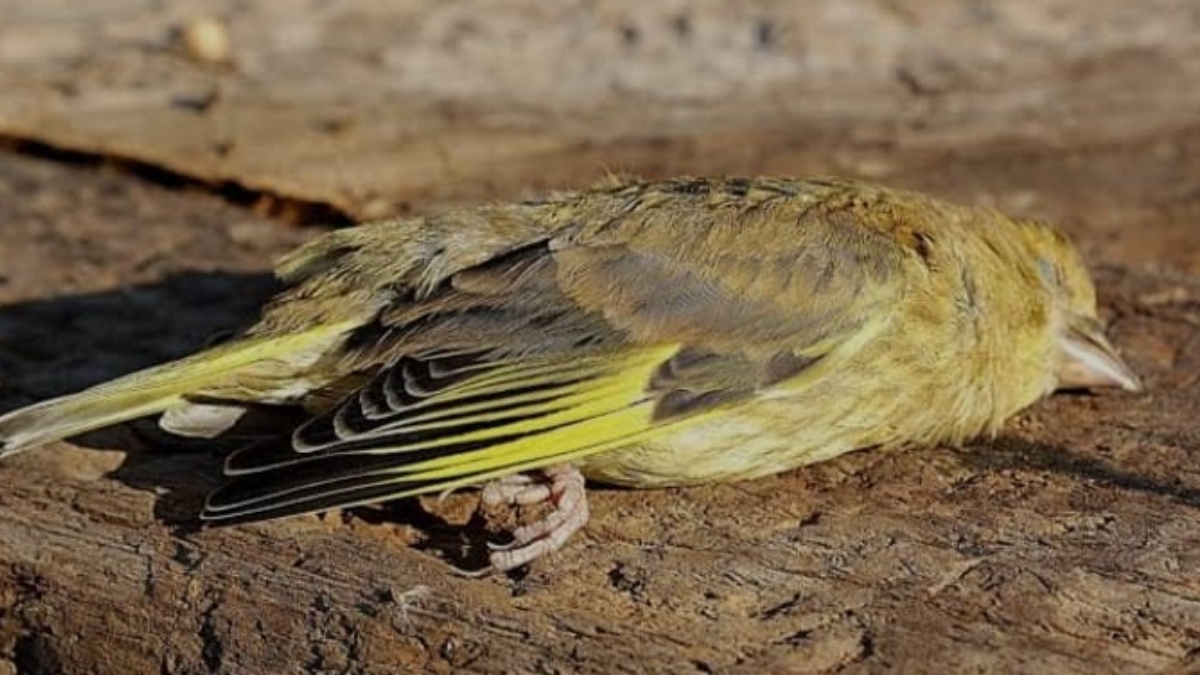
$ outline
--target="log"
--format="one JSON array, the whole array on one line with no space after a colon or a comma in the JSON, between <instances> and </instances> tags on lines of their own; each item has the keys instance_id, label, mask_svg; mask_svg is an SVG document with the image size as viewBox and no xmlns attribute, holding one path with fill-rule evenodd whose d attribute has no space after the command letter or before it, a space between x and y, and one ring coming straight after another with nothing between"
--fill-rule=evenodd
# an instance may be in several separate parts
<instances>
[{"instance_id":1,"label":"log","mask_svg":"<svg viewBox=\"0 0 1200 675\"><path fill-rule=\"evenodd\" d=\"M956 448L857 453L791 473L744 483L656 491L592 490L592 522L560 552L515 577L464 578L450 567L476 558L492 530L473 516L474 494L225 528L197 528L194 515L219 476L221 447L167 442L136 423L0 462L0 673L485 672L1195 672L1200 670L1200 426L1200 128L1195 122L1198 16L1183 2L1159 2L1155 12L1105 0L1068 13L1069 3L785 3L658 5L512 3L511 14L485 16L479 3L311 4L105 3L59 16L52 7L0 0L5 40L0 43L0 223L0 411L65 392L200 348L211 335L246 324L272 287L272 259L321 231L310 223L529 196L550 187L585 185L610 167L659 174L850 172L1063 224L1093 265L1114 339L1148 386L1145 394L1056 395L1011 422L1000 436ZM230 22L234 60L196 62L169 33L204 12Z\"/></svg>"}]
</instances>

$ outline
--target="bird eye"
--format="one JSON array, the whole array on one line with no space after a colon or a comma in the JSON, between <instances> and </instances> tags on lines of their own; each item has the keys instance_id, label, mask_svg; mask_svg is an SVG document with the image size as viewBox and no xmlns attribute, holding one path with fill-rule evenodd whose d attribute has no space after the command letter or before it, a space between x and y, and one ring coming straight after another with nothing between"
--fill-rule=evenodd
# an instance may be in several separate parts
<instances>
[{"instance_id":1,"label":"bird eye","mask_svg":"<svg viewBox=\"0 0 1200 675\"><path fill-rule=\"evenodd\" d=\"M1057 267L1051 262L1045 258L1038 258L1037 263L1038 270L1043 280L1047 285L1056 287L1061 285L1061 279Z\"/></svg>"}]
</instances>

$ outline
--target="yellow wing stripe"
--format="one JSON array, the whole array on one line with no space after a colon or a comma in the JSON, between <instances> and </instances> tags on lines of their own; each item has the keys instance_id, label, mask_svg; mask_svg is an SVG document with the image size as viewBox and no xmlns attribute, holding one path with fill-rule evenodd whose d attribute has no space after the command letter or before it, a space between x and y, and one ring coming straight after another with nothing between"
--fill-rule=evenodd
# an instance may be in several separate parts
<instances>
[{"instance_id":1,"label":"yellow wing stripe","mask_svg":"<svg viewBox=\"0 0 1200 675\"><path fill-rule=\"evenodd\" d=\"M620 369L611 375L583 381L568 388L577 393L545 402L540 408L558 411L513 423L496 425L462 434L453 434L421 442L395 446L386 446L358 449L351 452L366 454L386 454L411 452L522 434L540 438L556 427L570 428L577 424L638 403L646 400L646 389L651 375L661 362L677 350L677 346L671 345L623 353L620 359L612 365ZM492 455L508 445L501 444L477 450L398 467L404 470L420 470L451 465L465 459ZM398 425L388 429L383 435L415 430ZM512 400L501 398L494 400L493 405L504 405ZM369 440L374 434L365 434L355 439ZM491 419L487 414L477 416L479 421ZM567 408L562 408L564 401L571 403ZM647 412L646 425L650 421Z\"/></svg>"},{"instance_id":2,"label":"yellow wing stripe","mask_svg":"<svg viewBox=\"0 0 1200 675\"><path fill-rule=\"evenodd\" d=\"M590 378L602 374L603 369L593 368L545 374L523 378L516 377L478 385L472 380L411 404L398 407L392 412L379 418L399 417L405 413L414 412L419 413L422 409L441 405L466 398L474 398L494 392L546 385ZM571 391L573 383L556 390L544 390L524 395L516 395L447 408L403 418L405 421L418 419L435 419L467 412L473 412L524 401L543 399L559 391Z\"/></svg>"},{"instance_id":3,"label":"yellow wing stripe","mask_svg":"<svg viewBox=\"0 0 1200 675\"><path fill-rule=\"evenodd\" d=\"M587 392L580 394L577 386L566 386L522 395L511 396L500 401L492 400L412 417L364 434L361 438L365 439L377 436L413 432L433 431L439 429L452 429L463 425L531 416L543 412L559 411L586 401L590 396ZM529 402L531 405L516 405Z\"/></svg>"},{"instance_id":4,"label":"yellow wing stripe","mask_svg":"<svg viewBox=\"0 0 1200 675\"><path fill-rule=\"evenodd\" d=\"M507 473L554 464L628 444L636 439L643 439L662 432L664 425L652 427L653 402L647 401L617 412L588 419L580 422L474 452L404 466L404 481L418 481L454 478L468 473L477 481L476 473L496 471Z\"/></svg>"},{"instance_id":5,"label":"yellow wing stripe","mask_svg":"<svg viewBox=\"0 0 1200 675\"><path fill-rule=\"evenodd\" d=\"M570 362L535 364L506 363L418 402L396 407L396 413L414 410L464 398L480 396L492 392L499 392L516 387L528 387L559 382L569 379L585 379L611 370L612 364L598 359L587 359Z\"/></svg>"}]
</instances>

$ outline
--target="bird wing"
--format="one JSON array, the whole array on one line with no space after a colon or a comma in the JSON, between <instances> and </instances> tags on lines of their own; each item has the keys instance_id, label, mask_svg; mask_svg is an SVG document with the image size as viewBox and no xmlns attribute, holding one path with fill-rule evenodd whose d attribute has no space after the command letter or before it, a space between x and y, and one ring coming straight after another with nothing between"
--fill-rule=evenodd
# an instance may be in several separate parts
<instances>
[{"instance_id":1,"label":"bird wing","mask_svg":"<svg viewBox=\"0 0 1200 675\"><path fill-rule=\"evenodd\" d=\"M477 483L499 476L561 462L637 440L653 429L654 402L644 385L656 367L673 351L672 346L626 350L607 359L510 363L472 362L470 367L480 369L464 379L449 374L447 385L430 387L442 359L404 360L384 370L370 383L333 410L298 428L288 444L253 446L230 455L225 469L231 480L212 494L201 517L211 521L254 519L370 503Z\"/></svg>"},{"instance_id":2,"label":"bird wing","mask_svg":"<svg viewBox=\"0 0 1200 675\"><path fill-rule=\"evenodd\" d=\"M630 445L747 399L775 384L802 388L853 354L886 324L903 289L899 272L916 253L885 230L786 192L756 201L731 197L716 208L700 194L642 194L627 196L640 202L632 209L615 193L598 205L583 199L569 215L581 224L452 274L418 299L398 301L347 341L344 370L375 369L376 375L329 411L299 428L288 443L251 447L231 455L226 468L231 480L211 496L203 516L210 520L243 520L369 503L458 487Z\"/></svg>"}]
</instances>

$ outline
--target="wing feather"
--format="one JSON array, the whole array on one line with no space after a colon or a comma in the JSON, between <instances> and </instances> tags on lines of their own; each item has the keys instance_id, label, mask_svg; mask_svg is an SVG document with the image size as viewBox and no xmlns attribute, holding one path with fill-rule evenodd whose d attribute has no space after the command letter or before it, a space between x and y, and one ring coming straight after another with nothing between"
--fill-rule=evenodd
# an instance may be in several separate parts
<instances>
[{"instance_id":1,"label":"wing feather","mask_svg":"<svg viewBox=\"0 0 1200 675\"><path fill-rule=\"evenodd\" d=\"M349 397L341 407L301 427L311 433L322 430L320 446L252 446L230 455L225 472L233 479L211 495L202 517L209 520L238 519L277 509L308 511L311 505L340 495L356 503L360 495L390 484L389 499L508 470L516 466L540 466L611 447L614 442L653 431L654 394L649 385L657 368L678 349L672 345L623 350L603 358L584 359L584 365L535 362L524 370L520 364L502 364L503 376L487 371L443 389L426 393L419 405L411 404L385 425L355 429L345 416L358 407L357 395ZM429 408L443 395L449 398L448 407L430 416ZM540 397L530 398L529 379L544 388ZM356 422L369 423L364 417L356 416Z\"/></svg>"}]
</instances>

